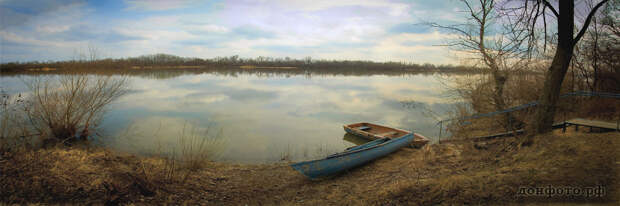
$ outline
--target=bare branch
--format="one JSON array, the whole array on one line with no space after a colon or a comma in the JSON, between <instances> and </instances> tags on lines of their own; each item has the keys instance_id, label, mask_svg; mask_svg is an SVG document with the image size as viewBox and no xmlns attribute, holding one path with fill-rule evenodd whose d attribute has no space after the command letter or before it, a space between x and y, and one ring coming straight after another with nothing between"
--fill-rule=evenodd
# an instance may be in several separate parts
<instances>
[{"instance_id":1,"label":"bare branch","mask_svg":"<svg viewBox=\"0 0 620 206\"><path fill-rule=\"evenodd\" d=\"M583 26L580 31L574 39L573 42L575 43L579 41L582 37L587 29L594 15L601 6L609 0L604 0L600 2L591 10L586 19Z\"/></svg>"},{"instance_id":2,"label":"bare branch","mask_svg":"<svg viewBox=\"0 0 620 206\"><path fill-rule=\"evenodd\" d=\"M545 5L545 6L549 8L556 17L556 18L559 17L559 14L551 4L546 0L542 0L542 1Z\"/></svg>"}]
</instances>

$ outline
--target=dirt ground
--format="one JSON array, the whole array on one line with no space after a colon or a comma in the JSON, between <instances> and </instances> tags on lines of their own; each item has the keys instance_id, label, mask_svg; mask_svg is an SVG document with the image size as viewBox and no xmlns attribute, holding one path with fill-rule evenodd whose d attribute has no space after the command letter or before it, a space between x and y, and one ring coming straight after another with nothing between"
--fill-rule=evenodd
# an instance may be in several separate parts
<instances>
[{"instance_id":1,"label":"dirt ground","mask_svg":"<svg viewBox=\"0 0 620 206\"><path fill-rule=\"evenodd\" d=\"M477 143L451 143L430 145L420 149L404 148L393 154L339 175L319 180L310 180L292 169L285 163L258 165L239 165L211 162L198 171L170 170L170 163L160 158L135 157L99 148L59 148L3 154L0 160L0 201L7 203L75 203L140 204L241 205L394 205L533 204L591 204L618 205L620 199L618 183L620 167L620 133L587 134L583 133L556 134L537 137L533 146L519 147L519 139L509 138ZM600 186L605 188L605 194L597 197L559 195L547 196L520 194L520 188L548 187L585 187Z\"/></svg>"}]
</instances>

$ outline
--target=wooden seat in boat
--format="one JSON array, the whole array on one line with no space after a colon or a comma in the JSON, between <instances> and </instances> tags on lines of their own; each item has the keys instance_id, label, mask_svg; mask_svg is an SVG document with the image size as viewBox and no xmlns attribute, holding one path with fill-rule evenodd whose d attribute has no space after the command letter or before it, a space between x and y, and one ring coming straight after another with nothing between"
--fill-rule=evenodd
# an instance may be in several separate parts
<instances>
[{"instance_id":1,"label":"wooden seat in boat","mask_svg":"<svg viewBox=\"0 0 620 206\"><path fill-rule=\"evenodd\" d=\"M385 136L383 137L388 136L392 136L397 134L399 133L395 131L392 131L383 133L379 134L376 135L380 136Z\"/></svg>"}]
</instances>

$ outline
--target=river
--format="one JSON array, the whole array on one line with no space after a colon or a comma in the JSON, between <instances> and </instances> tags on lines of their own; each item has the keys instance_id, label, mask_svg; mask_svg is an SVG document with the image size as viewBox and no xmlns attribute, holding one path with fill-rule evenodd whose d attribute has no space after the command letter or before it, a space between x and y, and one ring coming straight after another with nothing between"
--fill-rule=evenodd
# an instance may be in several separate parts
<instances>
[{"instance_id":1,"label":"river","mask_svg":"<svg viewBox=\"0 0 620 206\"><path fill-rule=\"evenodd\" d=\"M117 78L128 78L128 93L109 106L98 128L97 142L112 148L138 154L154 154L174 151L183 152L178 142L183 141L187 144L206 144L212 152L212 159L219 161L245 163L263 163L285 160L296 161L314 159L340 151L361 141L345 135L342 125L359 122L368 122L415 131L437 141L439 127L435 124L453 105L451 99L446 97L446 89L441 82L441 74L370 75L319 75L261 74L243 73L234 75L213 73L185 74L172 76L160 75L154 70L152 75L117 76ZM18 76L0 76L1 88L10 93L28 93L24 82L35 76L22 75Z\"/></svg>"}]
</instances>

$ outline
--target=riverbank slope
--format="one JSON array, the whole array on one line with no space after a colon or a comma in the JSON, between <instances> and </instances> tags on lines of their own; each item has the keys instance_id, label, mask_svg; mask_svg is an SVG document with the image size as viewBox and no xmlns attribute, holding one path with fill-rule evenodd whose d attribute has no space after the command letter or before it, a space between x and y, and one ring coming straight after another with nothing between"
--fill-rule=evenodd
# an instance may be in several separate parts
<instances>
[{"instance_id":1,"label":"riverbank slope","mask_svg":"<svg viewBox=\"0 0 620 206\"><path fill-rule=\"evenodd\" d=\"M157 157L138 157L98 148L76 147L70 148L62 147L32 151L5 153L0 160L0 201L7 203L134 203L158 204L162 203L224 205L257 205L261 204L306 205L404 205L523 203L563 203L567 202L617 204L619 199L620 141L618 133L555 133L536 137L535 145L519 148L518 139L508 138L479 143L453 143L429 145L421 149L404 148L393 154L364 166L334 177L316 181L308 180L285 164L245 165L211 162L201 169L172 169L171 162ZM603 195L544 195L528 194L526 190L550 186L556 188L587 188L600 186L606 190Z\"/></svg>"}]
</instances>

